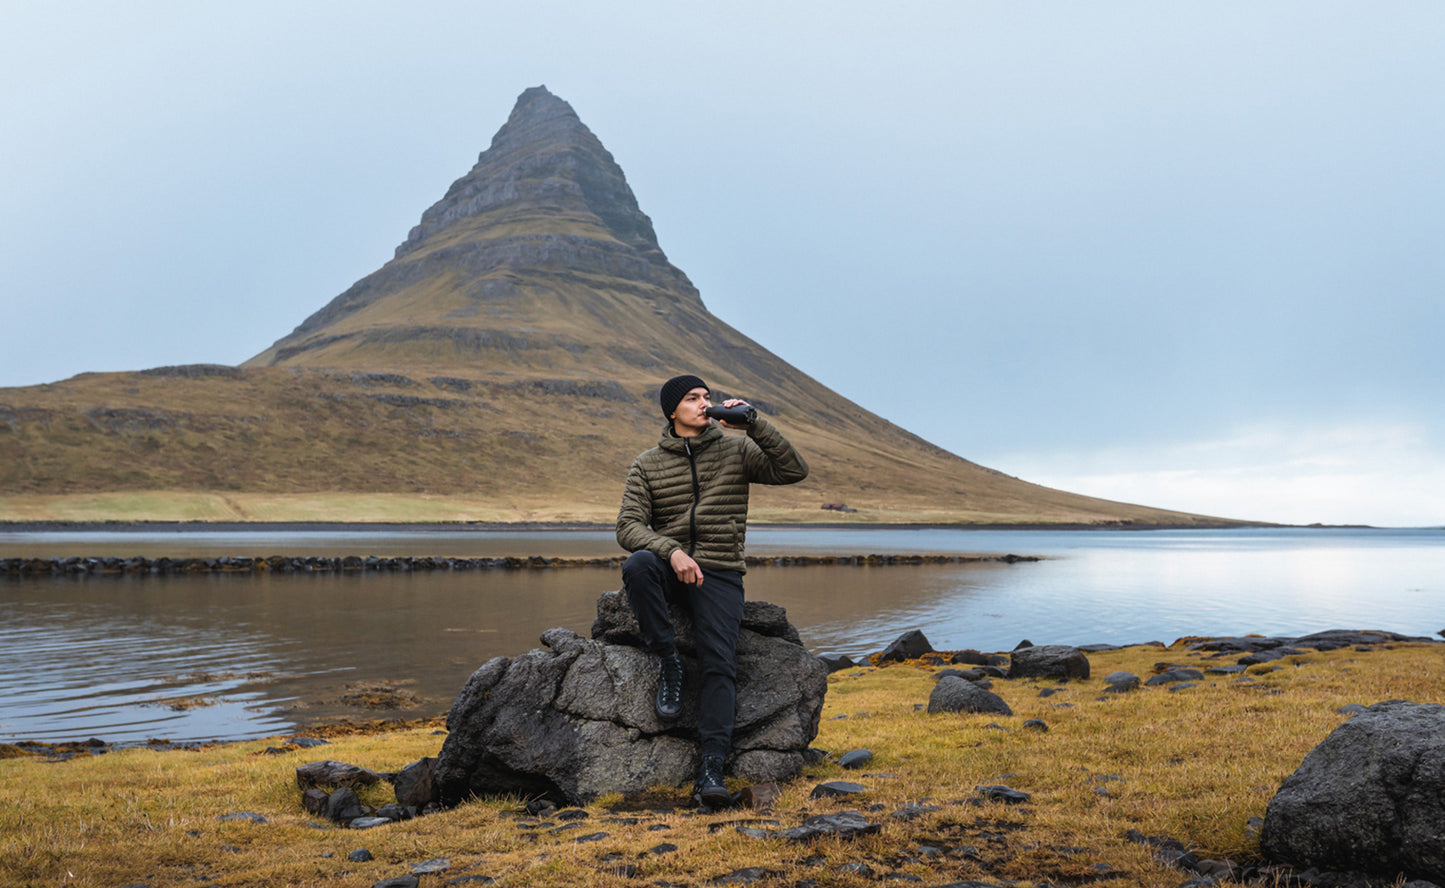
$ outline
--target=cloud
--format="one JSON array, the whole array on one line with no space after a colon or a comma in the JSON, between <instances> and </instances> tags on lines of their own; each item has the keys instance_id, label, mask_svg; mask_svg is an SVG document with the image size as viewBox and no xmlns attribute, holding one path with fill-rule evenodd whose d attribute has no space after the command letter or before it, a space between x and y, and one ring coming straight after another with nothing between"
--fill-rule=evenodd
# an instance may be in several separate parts
<instances>
[{"instance_id":1,"label":"cloud","mask_svg":"<svg viewBox=\"0 0 1445 888\"><path fill-rule=\"evenodd\" d=\"M1217 439L1146 446L1110 447L1083 452L1053 451L1000 456L993 464L1026 479L1049 486L1109 499L1227 517L1292 524L1368 524L1380 526L1445 526L1445 454L1422 425L1402 424L1313 426L1255 425Z\"/></svg>"}]
</instances>

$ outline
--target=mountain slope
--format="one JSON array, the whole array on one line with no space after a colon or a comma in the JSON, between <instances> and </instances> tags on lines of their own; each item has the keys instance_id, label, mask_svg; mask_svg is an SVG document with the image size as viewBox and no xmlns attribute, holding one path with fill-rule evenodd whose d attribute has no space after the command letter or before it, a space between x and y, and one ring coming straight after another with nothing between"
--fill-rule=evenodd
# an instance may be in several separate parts
<instances>
[{"instance_id":1,"label":"mountain slope","mask_svg":"<svg viewBox=\"0 0 1445 888\"><path fill-rule=\"evenodd\" d=\"M391 259L238 369L206 365L118 374L86 374L52 385L0 391L0 494L0 517L34 499L102 491L169 491L220 498L233 517L282 519L314 515L309 504L328 497L347 518L610 521L632 456L654 443L663 421L655 396L661 381L679 372L696 372L721 393L745 397L770 416L807 455L814 475L800 486L758 490L754 514L777 520L839 520L821 504L842 502L858 510L848 520L994 523L1221 524L1215 519L1098 500L1028 484L947 453L851 403L710 314L687 276L668 262L617 163L565 102L540 87L526 91L477 164L428 210Z\"/></svg>"}]
</instances>

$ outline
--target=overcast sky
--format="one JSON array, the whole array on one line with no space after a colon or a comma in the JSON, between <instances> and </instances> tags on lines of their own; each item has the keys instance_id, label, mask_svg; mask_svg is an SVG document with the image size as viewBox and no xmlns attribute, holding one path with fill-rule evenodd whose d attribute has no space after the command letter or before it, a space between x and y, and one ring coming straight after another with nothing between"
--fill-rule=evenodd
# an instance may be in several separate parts
<instances>
[{"instance_id":1,"label":"overcast sky","mask_svg":"<svg viewBox=\"0 0 1445 888\"><path fill-rule=\"evenodd\" d=\"M78 373L249 359L388 258L429 205L472 166L524 88L541 84L569 102L622 166L668 257L690 276L713 312L843 395L957 454L1034 482L1153 506L1288 523L1445 524L1445 3L1422 2L876 2L683 4L655 2L23 2L0 0L0 387L56 381Z\"/></svg>"}]
</instances>

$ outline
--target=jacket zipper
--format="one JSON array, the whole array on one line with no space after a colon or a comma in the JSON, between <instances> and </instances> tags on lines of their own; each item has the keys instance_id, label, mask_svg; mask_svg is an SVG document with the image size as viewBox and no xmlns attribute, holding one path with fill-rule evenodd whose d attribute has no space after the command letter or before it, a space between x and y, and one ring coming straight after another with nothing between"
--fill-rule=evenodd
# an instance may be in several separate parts
<instances>
[{"instance_id":1,"label":"jacket zipper","mask_svg":"<svg viewBox=\"0 0 1445 888\"><path fill-rule=\"evenodd\" d=\"M696 548L696 514L700 492L700 487L695 457L688 440L684 439L685 450L689 460L693 487L693 499L689 516L689 542L688 553L689 557L694 557Z\"/></svg>"}]
</instances>

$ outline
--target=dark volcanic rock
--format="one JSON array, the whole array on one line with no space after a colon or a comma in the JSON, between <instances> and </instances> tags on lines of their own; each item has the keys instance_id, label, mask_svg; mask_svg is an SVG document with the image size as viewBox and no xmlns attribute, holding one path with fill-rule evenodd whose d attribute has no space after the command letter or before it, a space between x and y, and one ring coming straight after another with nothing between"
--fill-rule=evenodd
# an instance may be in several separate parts
<instances>
[{"instance_id":1,"label":"dark volcanic rock","mask_svg":"<svg viewBox=\"0 0 1445 888\"><path fill-rule=\"evenodd\" d=\"M1260 840L1261 850L1268 859L1293 866L1365 873L1392 880L1397 874L1445 884L1445 706L1394 700L1373 705L1337 728L1305 758L1268 805Z\"/></svg>"},{"instance_id":2,"label":"dark volcanic rock","mask_svg":"<svg viewBox=\"0 0 1445 888\"><path fill-rule=\"evenodd\" d=\"M903 634L888 646L882 653L879 662L893 662L919 658L934 650L921 630L914 629Z\"/></svg>"},{"instance_id":3,"label":"dark volcanic rock","mask_svg":"<svg viewBox=\"0 0 1445 888\"><path fill-rule=\"evenodd\" d=\"M563 629L551 629L541 637L550 650L535 650L514 658L495 658L476 670L448 713L448 735L436 762L437 799L451 805L470 796L513 793L581 805L606 792L636 792L656 784L680 784L691 782L697 770L696 691L698 676L689 617L679 608L671 611L686 669L684 710L676 720L663 724L654 712L657 660L642 650L635 618L619 593L601 595L592 640ZM738 648L738 692L730 774L756 781L789 779L813 758L807 747L816 734L826 687L826 666L803 647L783 608L750 600L745 606Z\"/></svg>"},{"instance_id":4,"label":"dark volcanic rock","mask_svg":"<svg viewBox=\"0 0 1445 888\"><path fill-rule=\"evenodd\" d=\"M983 713L1013 715L1011 708L997 695L957 676L945 676L939 679L930 695L927 711L931 713L952 712Z\"/></svg>"},{"instance_id":5,"label":"dark volcanic rock","mask_svg":"<svg viewBox=\"0 0 1445 888\"><path fill-rule=\"evenodd\" d=\"M1063 645L1042 645L1021 648L1012 651L1009 678L1032 677L1066 679L1087 679L1090 674L1090 665L1086 655L1077 648Z\"/></svg>"}]
</instances>

